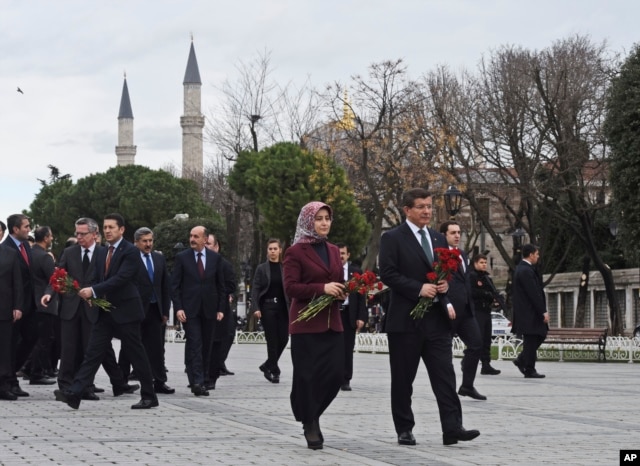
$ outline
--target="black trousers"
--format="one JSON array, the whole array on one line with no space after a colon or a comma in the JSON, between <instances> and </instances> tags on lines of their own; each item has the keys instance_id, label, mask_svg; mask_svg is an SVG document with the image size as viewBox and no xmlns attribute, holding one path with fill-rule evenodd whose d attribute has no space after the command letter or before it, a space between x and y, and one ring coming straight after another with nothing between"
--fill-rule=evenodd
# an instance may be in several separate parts
<instances>
[{"instance_id":1,"label":"black trousers","mask_svg":"<svg viewBox=\"0 0 640 466\"><path fill-rule=\"evenodd\" d=\"M288 333L289 320L287 311L283 303L264 303L261 310L262 315L261 320L263 327L267 344L267 359L264 366L271 371L274 375L280 375L281 372L278 364L279 360L287 345L289 336Z\"/></svg>"},{"instance_id":2,"label":"black trousers","mask_svg":"<svg viewBox=\"0 0 640 466\"><path fill-rule=\"evenodd\" d=\"M77 395L80 396L86 388L90 386L108 350L112 351L111 340L117 334L130 359L134 369L138 375L141 387L141 395L142 399L156 400L150 366L146 353L141 341L140 328L140 322L136 322L119 324L114 321L110 313L100 310L98 322L93 326L84 359L75 377L70 390Z\"/></svg>"},{"instance_id":3,"label":"black trousers","mask_svg":"<svg viewBox=\"0 0 640 466\"><path fill-rule=\"evenodd\" d=\"M523 349L521 353L517 358L524 370L525 374L535 372L535 366L537 358L537 350L544 341L547 336L526 334L523 337Z\"/></svg>"},{"instance_id":4,"label":"black trousers","mask_svg":"<svg viewBox=\"0 0 640 466\"><path fill-rule=\"evenodd\" d=\"M414 382L421 359L427 370L432 390L436 399L443 433L452 432L462 427L462 413L460 401L457 394L455 374L452 362L452 341L450 329L428 316L423 319L423 323L417 331L388 333L389 355L391 371L391 407L394 426L398 434L412 430L415 424L411 403Z\"/></svg>"},{"instance_id":5,"label":"black trousers","mask_svg":"<svg viewBox=\"0 0 640 466\"><path fill-rule=\"evenodd\" d=\"M163 384L167 382L167 378L164 366L164 327L160 311L158 307L157 303L150 303L145 315L145 319L141 322L141 340L147 354L153 378L155 384ZM131 370L131 364L130 359L126 352L123 345L119 351L118 362L124 378L128 380Z\"/></svg>"},{"instance_id":6,"label":"black trousers","mask_svg":"<svg viewBox=\"0 0 640 466\"><path fill-rule=\"evenodd\" d=\"M75 375L82 363L89 344L89 341L93 325L89 320L86 314L84 304L81 302L75 314L71 319L65 320L60 320L61 343L60 358L60 366L58 376L58 385L60 389L69 389L73 383ZM111 341L108 346L101 364L108 376L112 386L124 386L126 382L117 363ZM93 379L87 390L92 392L93 386Z\"/></svg>"},{"instance_id":7,"label":"black trousers","mask_svg":"<svg viewBox=\"0 0 640 466\"><path fill-rule=\"evenodd\" d=\"M4 391L9 389L12 378L15 377L15 372L13 369L13 365L11 357L12 349L12 340L13 322L10 320L0 320L0 390Z\"/></svg>"},{"instance_id":8,"label":"black trousers","mask_svg":"<svg viewBox=\"0 0 640 466\"><path fill-rule=\"evenodd\" d=\"M213 334L217 320L207 318L200 312L196 317L188 317L183 326L185 330L186 341L185 346L185 364L190 385L203 385L209 377L209 373Z\"/></svg>"},{"instance_id":9,"label":"black trousers","mask_svg":"<svg viewBox=\"0 0 640 466\"><path fill-rule=\"evenodd\" d=\"M37 340L31 356L31 362L30 379L36 379L41 378L52 372L51 359L51 353L53 350L54 340L54 323L57 318L55 315L41 312L37 312L36 315L38 334Z\"/></svg>"},{"instance_id":10,"label":"black trousers","mask_svg":"<svg viewBox=\"0 0 640 466\"><path fill-rule=\"evenodd\" d=\"M466 347L464 351L464 356L462 360L462 386L468 388L473 388L478 365L481 355L482 346L480 332L477 320L468 311L464 311L454 319L454 330L464 343Z\"/></svg>"},{"instance_id":11,"label":"black trousers","mask_svg":"<svg viewBox=\"0 0 640 466\"><path fill-rule=\"evenodd\" d=\"M490 364L491 358L492 330L492 326L491 311L478 311L476 308L476 319L478 323L481 341L481 351L480 360L483 366L484 365Z\"/></svg>"},{"instance_id":12,"label":"black trousers","mask_svg":"<svg viewBox=\"0 0 640 466\"><path fill-rule=\"evenodd\" d=\"M355 345L356 335L356 329L352 328L349 317L349 311L346 309L341 311L341 316L343 325L344 347L344 360L343 383L349 383L353 375L353 353Z\"/></svg>"},{"instance_id":13,"label":"black trousers","mask_svg":"<svg viewBox=\"0 0 640 466\"><path fill-rule=\"evenodd\" d=\"M342 382L343 369L344 339L341 332L328 331L323 333L317 333L295 334L291 335L291 354L293 366L293 380L290 398L293 413L296 420L303 423L309 423L319 418L335 398L339 392Z\"/></svg>"},{"instance_id":14,"label":"black trousers","mask_svg":"<svg viewBox=\"0 0 640 466\"><path fill-rule=\"evenodd\" d=\"M12 375L10 385L15 386L20 385L15 374L25 363L29 359L38 339L38 333L36 313L33 309L27 313L23 313L22 318L14 323L11 337L12 345L11 355L12 361Z\"/></svg>"}]
</instances>

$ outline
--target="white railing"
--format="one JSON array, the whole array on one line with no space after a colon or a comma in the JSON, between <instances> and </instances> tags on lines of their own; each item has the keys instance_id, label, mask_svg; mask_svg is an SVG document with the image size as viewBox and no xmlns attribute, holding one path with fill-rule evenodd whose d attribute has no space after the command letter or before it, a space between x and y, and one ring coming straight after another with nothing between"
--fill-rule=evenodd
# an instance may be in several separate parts
<instances>
[{"instance_id":1,"label":"white railing","mask_svg":"<svg viewBox=\"0 0 640 466\"><path fill-rule=\"evenodd\" d=\"M543 359L573 360L578 359L598 359L597 345L567 345L543 344L538 351L538 358ZM607 360L615 361L640 362L640 338L618 337L607 337L607 342L605 353ZM355 352L380 353L389 353L387 335L383 333L358 333L356 337ZM498 360L512 360L521 352L522 340L515 337L498 337L492 344L498 348ZM262 344L266 343L264 332L247 332L237 331L234 341L235 344ZM169 342L185 342L184 330L180 328L167 328L165 339ZM465 346L459 337L454 337L452 343L452 349L454 357L462 357Z\"/></svg>"}]
</instances>

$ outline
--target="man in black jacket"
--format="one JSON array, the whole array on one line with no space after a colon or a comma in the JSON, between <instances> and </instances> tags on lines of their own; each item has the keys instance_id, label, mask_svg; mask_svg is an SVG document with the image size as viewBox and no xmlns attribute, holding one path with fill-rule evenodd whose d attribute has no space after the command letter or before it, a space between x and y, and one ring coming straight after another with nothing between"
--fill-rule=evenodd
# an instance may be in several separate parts
<instances>
[{"instance_id":1,"label":"man in black jacket","mask_svg":"<svg viewBox=\"0 0 640 466\"><path fill-rule=\"evenodd\" d=\"M537 350L544 341L548 331L549 314L546 308L546 302L541 278L537 271L534 267L538 262L540 256L538 247L532 244L525 244L522 249L523 258L517 266L514 274L512 291L514 308L513 327L513 333L523 336L523 349L519 356L513 361L525 378L544 378L545 376L537 372L535 366L537 355Z\"/></svg>"}]
</instances>

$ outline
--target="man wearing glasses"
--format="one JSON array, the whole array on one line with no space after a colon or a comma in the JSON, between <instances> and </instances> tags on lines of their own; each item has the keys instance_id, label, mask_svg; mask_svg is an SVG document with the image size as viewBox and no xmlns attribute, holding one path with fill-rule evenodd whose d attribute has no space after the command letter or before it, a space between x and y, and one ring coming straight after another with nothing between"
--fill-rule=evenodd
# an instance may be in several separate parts
<instances>
[{"instance_id":1,"label":"man wearing glasses","mask_svg":"<svg viewBox=\"0 0 640 466\"><path fill-rule=\"evenodd\" d=\"M58 385L61 390L69 389L72 384L87 347L92 326L97 320L97 309L91 309L86 301L76 294L64 294L61 298L59 313L61 328L61 344L60 365L58 377ZM79 219L75 223L75 235L77 243L65 249L59 261L59 267L66 269L69 275L78 281L81 288L89 286L94 269L96 251L103 247L96 242L98 231L98 224L94 219L84 217ZM140 386L127 384L117 363L112 346L107 352L102 364L114 388L114 394L133 393ZM82 395L82 400L99 400L96 391L105 391L91 384ZM47 305L51 298L53 291L49 286L42 298L42 304Z\"/></svg>"}]
</instances>

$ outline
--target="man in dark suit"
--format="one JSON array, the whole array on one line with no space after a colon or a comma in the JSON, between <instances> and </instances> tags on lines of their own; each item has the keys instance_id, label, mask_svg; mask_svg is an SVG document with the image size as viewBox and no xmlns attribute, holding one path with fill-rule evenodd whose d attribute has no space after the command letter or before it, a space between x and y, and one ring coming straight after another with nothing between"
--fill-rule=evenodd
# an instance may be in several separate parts
<instances>
[{"instance_id":1,"label":"man in dark suit","mask_svg":"<svg viewBox=\"0 0 640 466\"><path fill-rule=\"evenodd\" d=\"M8 217L7 222L9 235L3 243L5 247L10 248L18 253L23 287L23 302L20 308L23 316L15 322L12 334L12 353L13 369L10 389L16 396L28 396L29 394L22 389L15 374L28 359L38 339L37 324L35 313L36 308L31 267L32 261L31 248L28 240L31 229L29 218L22 214L15 214Z\"/></svg>"},{"instance_id":2,"label":"man in dark suit","mask_svg":"<svg viewBox=\"0 0 640 466\"><path fill-rule=\"evenodd\" d=\"M386 330L388 339L391 374L391 408L399 445L416 445L412 430L415 424L411 405L412 387L421 358L427 369L432 389L438 404L444 444L449 445L474 439L480 434L477 430L465 430L462 424L462 410L456 390L455 374L452 362L451 320L456 316L446 308L448 284L443 280L435 284L427 282L426 274L433 271L434 248L447 248L447 243L442 235L426 227L430 223L433 207L431 193L421 188L415 188L404 192L402 200L402 208L406 218L406 222L384 234L381 239L379 259L381 280L391 289L389 308L386 315ZM421 297L434 299L433 304L421 319L415 319L409 314L418 303Z\"/></svg>"},{"instance_id":3,"label":"man in dark suit","mask_svg":"<svg viewBox=\"0 0 640 466\"><path fill-rule=\"evenodd\" d=\"M139 256L139 250L123 238L125 229L124 218L119 214L114 213L104 217L103 232L109 247L97 251L92 286L83 288L78 293L83 299L98 298L105 299L113 305L109 311L98 309L98 321L93 326L89 344L83 362L75 376L73 384L69 389L55 391L57 400L65 402L75 410L79 407L81 396L86 387L90 385L111 344L112 337L117 333L139 378L141 386L141 401L133 405L131 409L147 409L158 406L158 400L153 387L153 381L148 359L141 341L140 330L140 323L144 318L144 312L135 280L142 265Z\"/></svg>"},{"instance_id":4,"label":"man in dark suit","mask_svg":"<svg viewBox=\"0 0 640 466\"><path fill-rule=\"evenodd\" d=\"M18 398L11 390L11 382L15 374L12 358L12 334L15 322L21 319L22 315L21 308L24 302L21 270L19 261L21 260L17 252L2 243L0 247L0 399L14 401Z\"/></svg>"},{"instance_id":5,"label":"man in dark suit","mask_svg":"<svg viewBox=\"0 0 640 466\"><path fill-rule=\"evenodd\" d=\"M227 297L225 291L221 257L205 247L208 234L204 226L195 226L190 232L190 249L185 250L176 255L171 279L173 307L176 313L176 317L183 325L186 333L185 360L188 378L192 393L196 396L209 396L204 382L208 377L210 363L212 339L215 325L224 318L225 301Z\"/></svg>"},{"instance_id":6,"label":"man in dark suit","mask_svg":"<svg viewBox=\"0 0 640 466\"><path fill-rule=\"evenodd\" d=\"M459 224L454 221L447 221L440 225L440 231L444 236L450 248L460 251L461 261L459 268L453 275L449 285L448 298L456 316L453 322L453 334L459 336L466 346L461 364L463 378L458 394L462 396L467 396L477 400L486 400L486 396L480 394L474 386L474 383L482 349L481 337L478 323L475 317L475 312L472 294L468 256L464 252L459 250L459 245L461 237L461 230Z\"/></svg>"},{"instance_id":7,"label":"man in dark suit","mask_svg":"<svg viewBox=\"0 0 640 466\"><path fill-rule=\"evenodd\" d=\"M58 310L57 299L52 305L44 306L40 302L49 284L49 280L54 271L55 266L53 258L48 252L53 241L53 235L49 226L41 226L36 229L34 233L35 244L32 248L32 275L34 286L35 299L37 307L36 314L38 333L38 339L31 356L31 367L29 373L30 385L48 385L55 384L55 380L47 377L52 371L50 355L53 349L54 339L54 324Z\"/></svg>"},{"instance_id":8,"label":"man in dark suit","mask_svg":"<svg viewBox=\"0 0 640 466\"><path fill-rule=\"evenodd\" d=\"M367 297L359 293L355 292L348 295L347 299L343 302L340 308L343 327L345 358L344 377L341 389L343 391L351 391L350 381L353 375L353 353L355 345L356 333L360 331L363 327L368 318L368 313L366 303ZM343 243L336 243L339 249L344 272L344 278L345 282L352 278L354 273L362 273L362 269L349 261L350 254L347 245Z\"/></svg>"},{"instance_id":9,"label":"man in dark suit","mask_svg":"<svg viewBox=\"0 0 640 466\"><path fill-rule=\"evenodd\" d=\"M88 346L92 327L98 321L99 311L97 307L93 306L76 294L62 294L59 311L61 348L60 365L58 376L58 385L61 390L69 389L73 383L74 377L82 362ZM97 243L98 225L94 218L82 217L75 222L75 234L76 242L69 245L63 252L59 261L59 267L65 269L71 278L76 279L82 288L89 286L94 275L97 254L103 247ZM127 384L117 363L113 347L109 344L101 364L109 377L115 397L126 393L133 393L140 386ZM82 400L99 400L97 393L105 390L94 387L93 382L82 393ZM53 296L53 289L49 286L41 300L42 305L46 307Z\"/></svg>"},{"instance_id":10,"label":"man in dark suit","mask_svg":"<svg viewBox=\"0 0 640 466\"><path fill-rule=\"evenodd\" d=\"M143 226L134 232L134 243L140 252L139 256L142 263L136 278L136 284L139 290L145 312L145 317L141 325L142 342L148 356L154 381L155 393L172 394L176 391L167 385L167 377L164 365L163 349L164 327L169 317L170 301L170 287L165 259L163 255L153 250L154 238L153 230ZM130 372L130 362L127 353L121 348L119 359L119 364L126 380Z\"/></svg>"},{"instance_id":11,"label":"man in dark suit","mask_svg":"<svg viewBox=\"0 0 640 466\"><path fill-rule=\"evenodd\" d=\"M519 356L513 361L525 378L543 378L546 376L537 372L535 366L537 355L537 350L544 341L548 331L549 314L546 307L546 302L541 278L535 268L540 256L538 247L532 244L527 244L522 247L522 259L516 268L513 279L512 291L514 312L512 333L523 336L523 349Z\"/></svg>"},{"instance_id":12,"label":"man in dark suit","mask_svg":"<svg viewBox=\"0 0 640 466\"><path fill-rule=\"evenodd\" d=\"M212 339L212 345L209 370L209 378L205 382L205 386L207 390L214 389L218 378L222 375L234 375L234 373L228 370L225 362L228 355L235 336L235 320L232 314L231 305L236 289L236 279L233 265L220 254L220 242L213 234L209 234L206 241L205 246L209 249L219 254L222 261L222 270L224 278L224 285L227 298L225 301L224 310L225 318L219 323L215 325L214 333Z\"/></svg>"}]
</instances>

